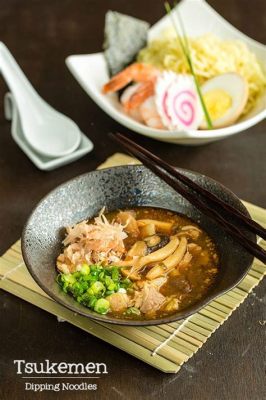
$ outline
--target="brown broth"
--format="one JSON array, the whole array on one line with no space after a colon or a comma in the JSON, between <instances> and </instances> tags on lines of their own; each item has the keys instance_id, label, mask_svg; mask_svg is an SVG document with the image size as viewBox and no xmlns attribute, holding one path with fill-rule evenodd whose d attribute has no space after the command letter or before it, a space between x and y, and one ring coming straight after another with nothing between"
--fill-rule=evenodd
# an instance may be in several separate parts
<instances>
[{"instance_id":1,"label":"brown broth","mask_svg":"<svg viewBox=\"0 0 266 400\"><path fill-rule=\"evenodd\" d=\"M153 219L173 223L172 229L170 235L177 234L183 226L192 225L200 229L201 233L198 238L188 238L188 244L193 243L202 248L195 251L190 250L193 256L189 265L176 268L170 273L167 282L160 288L160 292L165 296L173 296L180 300L178 311L182 310L196 303L201 299L204 298L214 283L218 272L219 260L215 244L205 231L193 221L187 217L168 210L149 207L139 207L132 209L136 215L136 219ZM152 314L137 316L128 316L124 314L112 314L117 317L127 319L144 319L161 318L174 313L177 311L167 311L162 309ZM141 239L129 235L125 242L126 249L129 250L136 241ZM140 275L144 279L146 274L153 265L148 265L141 271ZM109 221L113 220L119 211L106 214Z\"/></svg>"}]
</instances>

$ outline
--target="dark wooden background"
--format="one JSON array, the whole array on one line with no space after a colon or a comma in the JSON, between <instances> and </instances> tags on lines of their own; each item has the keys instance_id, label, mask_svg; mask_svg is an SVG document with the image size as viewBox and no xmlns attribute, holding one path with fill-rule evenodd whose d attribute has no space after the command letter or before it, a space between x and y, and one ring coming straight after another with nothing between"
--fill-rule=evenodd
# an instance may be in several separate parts
<instances>
[{"instance_id":1,"label":"dark wooden background","mask_svg":"<svg viewBox=\"0 0 266 400\"><path fill-rule=\"evenodd\" d=\"M0 383L0 399L48 399L52 398L79 399L134 399L261 400L266 397L265 388L265 326L265 280L249 298L217 332L213 335L199 352L175 375L166 375L134 358L66 323L58 323L55 317L7 293L0 291ZM52 172L45 173L37 170L15 144L10 136L10 124L4 119L2 102L7 89L3 81L0 82L0 253L4 252L10 245L20 237L22 228L32 208L46 193L69 178L93 169L118 149L107 137L108 132L116 129L125 130L101 111L82 90L66 68L64 61L69 54L98 52L102 46L104 15L109 8L144 19L152 23L159 19L164 12L163 3L158 0L24 0L0 0L0 39L8 46L39 93L53 106L73 118L96 145L94 151L79 161ZM183 147L155 142L136 135L132 136L176 165L204 173L222 182L242 198L266 208L266 142L265 121L243 133L226 140L201 147ZM47 358L54 362L85 362L89 361L104 362L108 365L109 375L98 380L99 389L96 394L92 392L34 393L24 391L24 382L16 376L13 364L14 358L40 362ZM266 42L266 9L264 0L211 0L210 4L229 21L248 35L262 42Z\"/></svg>"}]
</instances>

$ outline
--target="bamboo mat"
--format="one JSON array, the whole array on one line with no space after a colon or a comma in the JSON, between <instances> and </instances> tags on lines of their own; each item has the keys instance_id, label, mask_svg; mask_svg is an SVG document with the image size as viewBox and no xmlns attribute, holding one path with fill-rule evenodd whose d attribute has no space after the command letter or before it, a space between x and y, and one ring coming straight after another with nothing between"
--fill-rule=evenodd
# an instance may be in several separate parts
<instances>
[{"instance_id":1,"label":"bamboo mat","mask_svg":"<svg viewBox=\"0 0 266 400\"><path fill-rule=\"evenodd\" d=\"M213 301L199 312L185 320L165 325L145 327L128 327L95 322L85 317L78 315L58 304L44 293L31 277L23 262L19 240L0 258L0 288L5 290L57 316L60 320L64 320L109 343L119 348L164 372L175 373L179 371L182 365L199 350L216 329L226 321L232 313L247 297L254 287L258 285L266 272L266 267L256 259L249 273L236 288ZM98 168L103 168L117 165L138 163L137 161L123 154L116 153ZM266 210L245 202L253 218L258 222L266 226ZM261 240L260 244L266 248L266 242Z\"/></svg>"}]
</instances>

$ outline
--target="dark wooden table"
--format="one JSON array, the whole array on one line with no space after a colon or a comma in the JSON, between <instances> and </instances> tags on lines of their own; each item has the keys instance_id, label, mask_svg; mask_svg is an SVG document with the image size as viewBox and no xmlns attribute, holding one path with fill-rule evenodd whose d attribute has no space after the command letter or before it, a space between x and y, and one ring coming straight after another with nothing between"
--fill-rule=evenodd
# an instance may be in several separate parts
<instances>
[{"instance_id":1,"label":"dark wooden table","mask_svg":"<svg viewBox=\"0 0 266 400\"><path fill-rule=\"evenodd\" d=\"M261 400L266 397L265 388L265 324L266 281L264 281L249 298L217 332L213 335L199 352L175 375L166 375L130 356L66 323L58 323L55 317L5 292L0 290L0 333L0 399L48 399L52 398L79 399L134 399ZM96 145L94 151L79 161L52 172L41 172L30 162L13 141L10 134L10 124L4 120L2 100L7 89L2 79L0 85L0 222L1 229L0 246L1 253L20 237L22 228L32 208L46 193L69 178L93 169L106 158L118 150L108 137L107 132L118 129L125 131L98 108L81 89L65 66L64 59L71 54L98 52L102 48L104 15L109 8L144 19L152 23L161 17L164 11L162 2L158 0L60 0L7 0L0 0L0 37L10 49L37 90L53 106L73 118ZM266 208L266 135L264 122L242 134L223 141L201 147L183 147L160 143L132 134L137 140L178 166L198 171L217 179L235 192L238 196ZM106 362L110 374L99 380L98 392L52 392L36 393L24 391L24 382L16 376L13 362L14 358L40 362L46 359L56 362L64 361L71 362ZM211 0L211 5L238 28L255 39L265 43L266 9L264 0Z\"/></svg>"}]
</instances>

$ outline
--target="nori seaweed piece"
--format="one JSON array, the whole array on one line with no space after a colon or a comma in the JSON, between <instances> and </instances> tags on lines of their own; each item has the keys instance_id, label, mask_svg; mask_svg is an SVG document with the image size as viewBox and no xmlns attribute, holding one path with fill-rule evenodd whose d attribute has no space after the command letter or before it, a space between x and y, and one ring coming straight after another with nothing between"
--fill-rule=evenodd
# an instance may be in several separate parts
<instances>
[{"instance_id":1,"label":"nori seaweed piece","mask_svg":"<svg viewBox=\"0 0 266 400\"><path fill-rule=\"evenodd\" d=\"M111 76L115 75L135 60L137 53L147 44L147 34L150 25L146 22L127 15L111 11L107 11L105 18L105 30L104 52L105 56Z\"/></svg>"}]
</instances>

